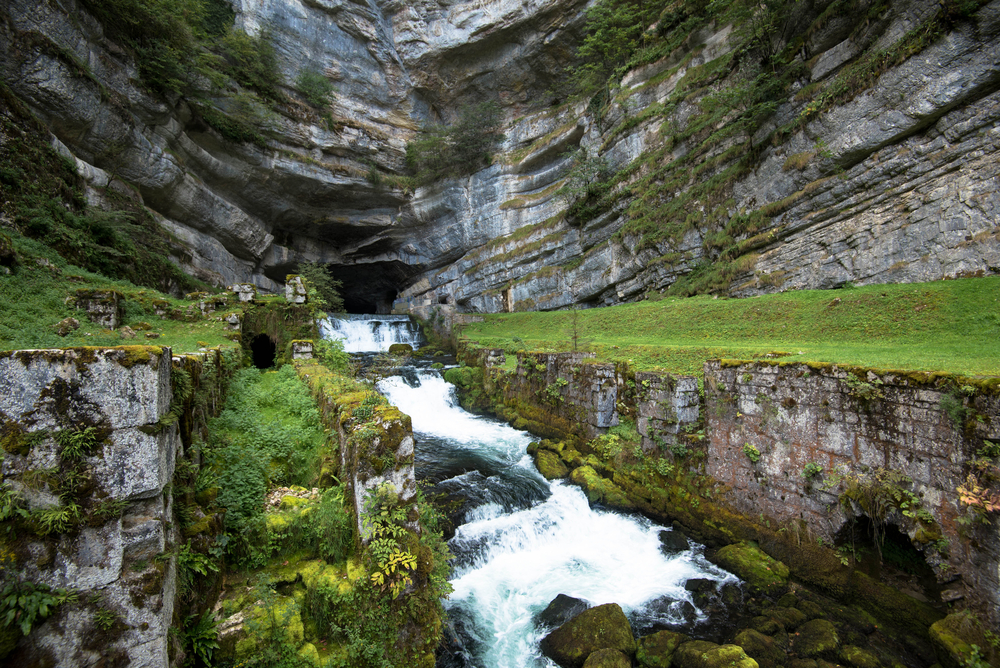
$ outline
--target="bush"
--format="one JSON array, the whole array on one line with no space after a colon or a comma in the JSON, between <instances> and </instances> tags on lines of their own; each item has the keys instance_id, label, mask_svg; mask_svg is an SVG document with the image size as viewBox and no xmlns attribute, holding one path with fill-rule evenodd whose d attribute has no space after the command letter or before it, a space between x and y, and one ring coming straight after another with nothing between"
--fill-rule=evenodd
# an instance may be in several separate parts
<instances>
[{"instance_id":1,"label":"bush","mask_svg":"<svg viewBox=\"0 0 1000 668\"><path fill-rule=\"evenodd\" d=\"M470 174L490 164L493 152L505 138L501 130L502 115L500 107L495 102L485 102L464 107L460 112L457 121L449 126L433 125L426 126L418 137L407 144L406 155L407 164L419 181L426 182L449 176L458 176Z\"/></svg>"},{"instance_id":2,"label":"bush","mask_svg":"<svg viewBox=\"0 0 1000 668\"><path fill-rule=\"evenodd\" d=\"M309 103L316 107L324 107L330 104L335 89L332 83L320 72L314 69L308 68L301 71L296 80L296 87L304 96Z\"/></svg>"},{"instance_id":3,"label":"bush","mask_svg":"<svg viewBox=\"0 0 1000 668\"><path fill-rule=\"evenodd\" d=\"M283 97L278 88L282 83L277 61L277 56L268 31L262 31L258 36L252 36L238 30L230 29L222 39L222 55L226 62L226 72L242 85L254 90L267 100L280 101Z\"/></svg>"},{"instance_id":4,"label":"bush","mask_svg":"<svg viewBox=\"0 0 1000 668\"><path fill-rule=\"evenodd\" d=\"M333 278L327 270L326 265L315 262L304 262L299 265L299 274L303 279L310 294L310 299L321 307L330 312L343 312L345 308L341 294L342 282Z\"/></svg>"}]
</instances>

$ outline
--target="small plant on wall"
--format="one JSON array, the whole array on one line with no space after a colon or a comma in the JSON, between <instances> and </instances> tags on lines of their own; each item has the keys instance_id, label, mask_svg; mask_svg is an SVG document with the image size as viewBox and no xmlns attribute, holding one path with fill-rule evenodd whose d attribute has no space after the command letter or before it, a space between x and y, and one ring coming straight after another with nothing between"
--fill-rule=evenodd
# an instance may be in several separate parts
<instances>
[{"instance_id":1,"label":"small plant on wall","mask_svg":"<svg viewBox=\"0 0 1000 668\"><path fill-rule=\"evenodd\" d=\"M758 463L761 457L761 453L756 447L748 442L743 444L743 451L747 457L754 464Z\"/></svg>"}]
</instances>

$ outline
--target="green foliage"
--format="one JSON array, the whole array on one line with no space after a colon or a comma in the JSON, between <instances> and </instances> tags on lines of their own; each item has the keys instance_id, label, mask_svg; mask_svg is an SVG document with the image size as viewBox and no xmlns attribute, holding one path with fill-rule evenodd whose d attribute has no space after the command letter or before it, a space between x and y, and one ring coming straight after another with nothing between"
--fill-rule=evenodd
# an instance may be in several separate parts
<instances>
[{"instance_id":1,"label":"green foliage","mask_svg":"<svg viewBox=\"0 0 1000 668\"><path fill-rule=\"evenodd\" d=\"M964 399L960 392L956 390L942 395L940 401L940 407L943 412L947 414L952 423L957 430L962 430L970 413L970 409L965 404Z\"/></svg>"},{"instance_id":2,"label":"green foliage","mask_svg":"<svg viewBox=\"0 0 1000 668\"><path fill-rule=\"evenodd\" d=\"M75 460L92 453L98 444L99 436L98 430L93 426L80 429L61 430L55 433L55 439L62 448L60 454L64 460Z\"/></svg>"},{"instance_id":3,"label":"green foliage","mask_svg":"<svg viewBox=\"0 0 1000 668\"><path fill-rule=\"evenodd\" d=\"M296 87L311 105L321 108L325 107L331 103L335 88L332 83L323 73L311 68L307 68L300 71L295 82Z\"/></svg>"},{"instance_id":4,"label":"green foliage","mask_svg":"<svg viewBox=\"0 0 1000 668\"><path fill-rule=\"evenodd\" d=\"M72 502L67 502L61 505L54 505L30 511L26 519L28 524L36 534L42 537L68 532L78 524L82 518L80 507Z\"/></svg>"},{"instance_id":5,"label":"green foliage","mask_svg":"<svg viewBox=\"0 0 1000 668\"><path fill-rule=\"evenodd\" d=\"M0 593L0 616L6 626L19 628L24 636L29 634L33 625L46 619L60 604L76 601L76 593L63 589L52 589L46 584L35 584L29 581L8 581Z\"/></svg>"},{"instance_id":6,"label":"green foliage","mask_svg":"<svg viewBox=\"0 0 1000 668\"><path fill-rule=\"evenodd\" d=\"M255 36L231 28L221 40L222 55L226 63L224 70L242 86L252 89L268 101L280 101L283 97L279 90L282 83L277 61L277 56L270 33L266 30Z\"/></svg>"},{"instance_id":7,"label":"green foliage","mask_svg":"<svg viewBox=\"0 0 1000 668\"><path fill-rule=\"evenodd\" d=\"M110 630L118 620L118 616L113 611L103 607L99 607L94 615L94 621L96 625L103 630L106 631Z\"/></svg>"},{"instance_id":8,"label":"green foliage","mask_svg":"<svg viewBox=\"0 0 1000 668\"><path fill-rule=\"evenodd\" d=\"M197 580L208 577L209 573L218 573L219 565L208 555L195 551L192 547L190 541L179 546L177 554L177 566L178 590L183 594L191 592Z\"/></svg>"},{"instance_id":9,"label":"green foliage","mask_svg":"<svg viewBox=\"0 0 1000 668\"><path fill-rule=\"evenodd\" d=\"M311 302L330 312L343 312L345 308L341 294L342 282L333 278L329 273L326 265L316 262L304 262L299 265L299 274L304 280Z\"/></svg>"},{"instance_id":10,"label":"green foliage","mask_svg":"<svg viewBox=\"0 0 1000 668\"><path fill-rule=\"evenodd\" d=\"M801 474L803 478L806 478L807 480L821 476L823 473L823 467L814 462L810 462L805 465Z\"/></svg>"},{"instance_id":11,"label":"green foliage","mask_svg":"<svg viewBox=\"0 0 1000 668\"><path fill-rule=\"evenodd\" d=\"M180 637L185 650L197 658L206 666L212 666L212 656L215 650L219 648L218 639L218 626L210 611L206 611L201 615L191 615L186 618Z\"/></svg>"},{"instance_id":12,"label":"green foliage","mask_svg":"<svg viewBox=\"0 0 1000 668\"><path fill-rule=\"evenodd\" d=\"M751 462L755 464L759 462L761 455L760 451L753 445L746 441L743 446L743 452Z\"/></svg>"},{"instance_id":13,"label":"green foliage","mask_svg":"<svg viewBox=\"0 0 1000 668\"><path fill-rule=\"evenodd\" d=\"M263 500L269 485L312 484L319 474L321 458L326 439L313 398L290 364L276 371L264 373L252 368L239 370L231 380L226 406L220 415L208 424L212 436L205 449L205 459L218 476L220 490L217 502L226 509L225 526L228 537L227 550L235 562L244 567L261 566L271 553L263 516Z\"/></svg>"},{"instance_id":14,"label":"green foliage","mask_svg":"<svg viewBox=\"0 0 1000 668\"><path fill-rule=\"evenodd\" d=\"M576 72L580 90L585 93L592 93L607 85L608 79L627 64L632 56L645 42L654 36L645 32L647 27L654 23L666 3L661 0L642 2L638 0L602 0L587 8L586 34L577 54L583 62Z\"/></svg>"},{"instance_id":15,"label":"green foliage","mask_svg":"<svg viewBox=\"0 0 1000 668\"><path fill-rule=\"evenodd\" d=\"M490 164L492 160L492 155L504 138L501 126L502 116L500 107L495 102L484 102L467 106L460 110L457 121L450 125L427 125L416 138L407 144L406 151L407 166L420 182L429 182L440 178L470 174Z\"/></svg>"},{"instance_id":16,"label":"green foliage","mask_svg":"<svg viewBox=\"0 0 1000 668\"><path fill-rule=\"evenodd\" d=\"M339 339L319 339L314 342L314 351L316 356L324 366L334 371L343 372L348 372L351 364L351 356L343 350L343 341Z\"/></svg>"}]
</instances>

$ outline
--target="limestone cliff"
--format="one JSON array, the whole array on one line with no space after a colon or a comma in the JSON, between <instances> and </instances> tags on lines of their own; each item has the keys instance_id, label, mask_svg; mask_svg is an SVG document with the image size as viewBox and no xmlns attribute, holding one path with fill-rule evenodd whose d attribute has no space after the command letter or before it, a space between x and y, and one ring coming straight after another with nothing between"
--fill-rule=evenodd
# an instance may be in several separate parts
<instances>
[{"instance_id":1,"label":"limestone cliff","mask_svg":"<svg viewBox=\"0 0 1000 668\"><path fill-rule=\"evenodd\" d=\"M269 38L276 52L283 98L269 111L266 141L239 143L226 138L207 120L209 109L231 114L241 98L206 86L184 95L152 94L141 80L133 53L107 37L108 31L75 0L12 0L0 9L0 71L6 84L47 124L58 147L75 160L97 203L115 180L153 212L182 246L175 259L189 271L214 283L252 282L271 290L302 260L324 261L344 283L350 309L451 307L469 312L543 308L633 300L674 285L677 291L713 289L744 295L777 289L933 279L995 272L1000 265L997 180L1000 2L802 2L770 36L774 53L782 53L780 85L771 90L767 108L747 125L748 66L761 60L745 48L745 26L693 3L670 5L648 32L648 53L602 97L565 102L566 85L586 21L581 0L401 3L376 0L235 0L235 27ZM414 187L405 180L405 146L427 121L452 121L463 104L495 98L504 108L506 138L492 165L473 174ZM557 193L574 170L566 151L579 147L608 166L604 185L576 202ZM306 70L320 72L337 87L328 106L311 106L293 82Z\"/></svg>"}]
</instances>

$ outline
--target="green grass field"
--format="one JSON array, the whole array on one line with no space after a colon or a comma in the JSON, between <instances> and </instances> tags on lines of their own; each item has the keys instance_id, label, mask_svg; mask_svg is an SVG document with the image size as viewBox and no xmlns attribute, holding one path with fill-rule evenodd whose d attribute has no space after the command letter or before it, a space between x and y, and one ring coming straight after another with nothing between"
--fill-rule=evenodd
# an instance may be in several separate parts
<instances>
[{"instance_id":1,"label":"green grass field","mask_svg":"<svg viewBox=\"0 0 1000 668\"><path fill-rule=\"evenodd\" d=\"M704 360L714 358L757 359L777 352L804 361L841 363L881 369L903 369L991 376L1000 375L1000 276L916 284L877 285L826 291L799 291L742 299L704 297L675 298L580 311L486 315L484 321L465 326L460 335L483 346L504 348L508 352L519 350L565 351L573 349L574 317L579 348L596 351L599 359L611 361L630 360L637 369L701 375Z\"/></svg>"},{"instance_id":2,"label":"green grass field","mask_svg":"<svg viewBox=\"0 0 1000 668\"><path fill-rule=\"evenodd\" d=\"M192 352L204 347L239 345L228 338L220 317L238 308L217 312L193 322L157 317L152 308L153 301L166 301L176 310L184 311L196 301L176 299L152 289L138 286L126 281L112 280L70 264L55 251L42 243L8 231L19 258L18 264L10 274L0 275L0 350L35 348L61 348L79 346L155 345L172 347L174 352ZM84 312L75 309L71 297L81 288L118 290L125 298L125 324L136 330L136 339L122 339L120 331L112 332L88 321ZM67 316L79 320L80 328L64 337L56 334L56 325ZM159 334L158 338L147 338L146 332ZM141 323L149 324L150 330L143 329Z\"/></svg>"}]
</instances>

